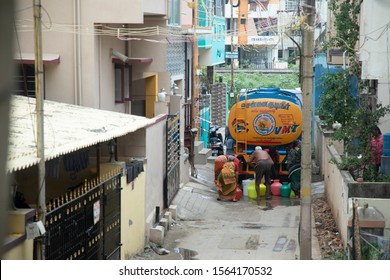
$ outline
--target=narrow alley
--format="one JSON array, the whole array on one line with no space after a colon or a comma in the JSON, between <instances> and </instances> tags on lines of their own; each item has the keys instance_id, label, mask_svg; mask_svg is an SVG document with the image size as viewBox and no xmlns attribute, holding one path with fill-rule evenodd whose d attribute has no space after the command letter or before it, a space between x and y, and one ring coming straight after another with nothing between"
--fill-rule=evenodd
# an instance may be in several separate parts
<instances>
[{"instance_id":1,"label":"narrow alley","mask_svg":"<svg viewBox=\"0 0 390 280\"><path fill-rule=\"evenodd\" d=\"M296 198L286 198L274 195L270 201L261 200L258 206L256 201L244 196L237 202L217 201L217 190L213 181L213 164L210 160L204 165L195 165L198 174L197 178L191 178L190 182L181 187L172 203L177 206L177 219L172 221L171 227L166 233L162 247L151 244L151 248L146 248L144 252L136 257L137 259L172 260L180 259L187 260L195 259L200 260L253 260L257 259L272 260L290 260L299 259L299 246L298 237L300 213L300 201ZM319 246L317 238L313 236L312 243L312 259L321 259ZM322 182L313 183L313 195L320 195L324 192ZM313 181L318 179L314 174ZM315 233L314 227L311 234Z\"/></svg>"}]
</instances>

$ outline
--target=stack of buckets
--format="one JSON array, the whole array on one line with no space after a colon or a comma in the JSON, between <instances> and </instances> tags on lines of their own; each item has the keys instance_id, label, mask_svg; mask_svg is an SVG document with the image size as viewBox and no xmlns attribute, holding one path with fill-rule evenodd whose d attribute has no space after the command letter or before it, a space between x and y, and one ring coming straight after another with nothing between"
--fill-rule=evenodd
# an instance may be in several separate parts
<instances>
[{"instance_id":1,"label":"stack of buckets","mask_svg":"<svg viewBox=\"0 0 390 280\"><path fill-rule=\"evenodd\" d=\"M243 180L243 195L246 197L253 198L251 199L256 199L257 197L255 186L255 180L253 179L246 179L248 180ZM275 195L285 197L289 197L294 196L294 192L292 191L288 182L283 182L283 184L280 184L279 189L280 191L276 192L274 187L274 190L273 195ZM261 197L265 196L266 191L266 187L264 184L260 184L260 195Z\"/></svg>"},{"instance_id":2,"label":"stack of buckets","mask_svg":"<svg viewBox=\"0 0 390 280\"><path fill-rule=\"evenodd\" d=\"M381 158L381 171L383 174L387 174L390 175L390 133L386 133L384 134L383 143L383 154Z\"/></svg>"},{"instance_id":3,"label":"stack of buckets","mask_svg":"<svg viewBox=\"0 0 390 280\"><path fill-rule=\"evenodd\" d=\"M246 179L248 180L243 180L243 195L250 198L255 199L257 198L257 195L255 187L255 180L253 179ZM260 196L265 196L266 188L267 187L263 184L260 184Z\"/></svg>"}]
</instances>

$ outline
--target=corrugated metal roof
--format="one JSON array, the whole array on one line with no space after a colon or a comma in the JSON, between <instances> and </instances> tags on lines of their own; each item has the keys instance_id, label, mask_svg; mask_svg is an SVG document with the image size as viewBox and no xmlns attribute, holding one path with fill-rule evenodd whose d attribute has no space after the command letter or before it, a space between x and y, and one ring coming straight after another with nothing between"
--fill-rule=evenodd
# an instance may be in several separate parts
<instances>
[{"instance_id":1,"label":"corrugated metal roof","mask_svg":"<svg viewBox=\"0 0 390 280\"><path fill-rule=\"evenodd\" d=\"M44 129L45 159L49 160L70 152L128 134L151 124L155 123L155 120L133 115L101 110L79 106L45 100L44 103ZM10 116L10 129L8 153L7 171L12 172L23 169L38 163L36 147L36 126L35 99L19 96L13 96L11 99Z\"/></svg>"}]
</instances>

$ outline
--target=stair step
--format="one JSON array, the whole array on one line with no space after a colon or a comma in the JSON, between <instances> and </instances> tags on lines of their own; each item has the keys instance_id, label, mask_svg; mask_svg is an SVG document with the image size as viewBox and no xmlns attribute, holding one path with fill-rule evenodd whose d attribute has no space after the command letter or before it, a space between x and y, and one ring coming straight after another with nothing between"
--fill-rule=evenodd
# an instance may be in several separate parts
<instances>
[{"instance_id":1,"label":"stair step","mask_svg":"<svg viewBox=\"0 0 390 280\"><path fill-rule=\"evenodd\" d=\"M210 157L212 153L212 150L207 148L203 148L199 153L195 154L194 163L197 164L206 164L207 162L208 157Z\"/></svg>"},{"instance_id":2,"label":"stair step","mask_svg":"<svg viewBox=\"0 0 390 280\"><path fill-rule=\"evenodd\" d=\"M204 149L204 142L202 141L195 141L194 146L194 153L196 154L200 153L201 150Z\"/></svg>"},{"instance_id":3,"label":"stair step","mask_svg":"<svg viewBox=\"0 0 390 280\"><path fill-rule=\"evenodd\" d=\"M217 156L209 156L207 159L207 163L214 163Z\"/></svg>"}]
</instances>

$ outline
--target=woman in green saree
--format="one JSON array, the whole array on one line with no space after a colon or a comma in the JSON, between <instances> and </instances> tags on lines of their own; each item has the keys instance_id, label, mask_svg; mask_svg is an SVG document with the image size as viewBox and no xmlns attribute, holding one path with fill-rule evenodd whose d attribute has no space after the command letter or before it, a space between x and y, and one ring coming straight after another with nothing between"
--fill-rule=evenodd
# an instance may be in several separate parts
<instances>
[{"instance_id":1,"label":"woman in green saree","mask_svg":"<svg viewBox=\"0 0 390 280\"><path fill-rule=\"evenodd\" d=\"M217 181L218 195L218 200L228 200L236 202L236 197L237 179L236 175L235 166L233 162L226 162L223 167L221 172L218 177Z\"/></svg>"}]
</instances>

